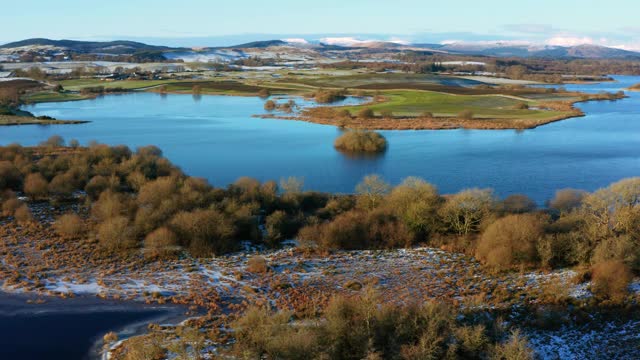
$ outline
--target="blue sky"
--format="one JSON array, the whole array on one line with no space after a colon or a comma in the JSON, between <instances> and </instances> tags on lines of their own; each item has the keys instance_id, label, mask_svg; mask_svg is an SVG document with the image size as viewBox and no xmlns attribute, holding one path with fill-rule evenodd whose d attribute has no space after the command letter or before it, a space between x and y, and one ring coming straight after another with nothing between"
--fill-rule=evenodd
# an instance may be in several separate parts
<instances>
[{"instance_id":1,"label":"blue sky","mask_svg":"<svg viewBox=\"0 0 640 360\"><path fill-rule=\"evenodd\" d=\"M441 0L434 1L416 0L327 0L315 1L293 0L232 0L228 1L206 0L120 0L98 1L74 0L5 0L0 13L0 43L33 37L85 39L133 39L159 43L169 41L175 45L217 45L216 43L298 36L311 37L354 36L360 38L394 39L418 42L514 40L559 44L594 43L619 47L640 47L640 0L601 1L589 0Z\"/></svg>"}]
</instances>

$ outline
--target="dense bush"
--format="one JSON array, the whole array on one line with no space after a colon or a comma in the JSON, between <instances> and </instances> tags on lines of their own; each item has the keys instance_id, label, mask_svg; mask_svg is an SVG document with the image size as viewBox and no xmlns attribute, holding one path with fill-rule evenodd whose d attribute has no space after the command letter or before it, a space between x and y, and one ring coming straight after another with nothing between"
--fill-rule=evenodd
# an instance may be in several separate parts
<instances>
[{"instance_id":1,"label":"dense bush","mask_svg":"<svg viewBox=\"0 0 640 360\"><path fill-rule=\"evenodd\" d=\"M479 230L482 224L488 220L492 215L496 205L496 200L492 190L488 189L469 189L460 192L447 198L446 202L440 209L440 214L446 226L453 232L459 235L468 235Z\"/></svg>"},{"instance_id":2,"label":"dense bush","mask_svg":"<svg viewBox=\"0 0 640 360\"><path fill-rule=\"evenodd\" d=\"M563 212L567 212L577 208L581 205L582 201L586 194L586 192L579 190L569 189L557 190L554 198L548 202L548 206L553 209Z\"/></svg>"},{"instance_id":3,"label":"dense bush","mask_svg":"<svg viewBox=\"0 0 640 360\"><path fill-rule=\"evenodd\" d=\"M630 268L621 261L608 261L594 265L592 272L592 290L596 296L616 302L621 302L628 293L628 288L633 277Z\"/></svg>"},{"instance_id":4,"label":"dense bush","mask_svg":"<svg viewBox=\"0 0 640 360\"><path fill-rule=\"evenodd\" d=\"M224 214L216 210L209 210L200 209L192 211L183 211L176 214L170 221L170 226L176 233L181 244L190 249L192 253L206 256L213 254L223 254L238 248L239 243L234 240L234 226L232 220Z\"/></svg>"},{"instance_id":5,"label":"dense bush","mask_svg":"<svg viewBox=\"0 0 640 360\"><path fill-rule=\"evenodd\" d=\"M535 359L535 355L532 349L528 345L526 338L520 334L519 330L515 330L511 335L507 341L494 347L490 357L493 360L531 360Z\"/></svg>"},{"instance_id":6,"label":"dense bush","mask_svg":"<svg viewBox=\"0 0 640 360\"><path fill-rule=\"evenodd\" d=\"M375 117L374 111L372 109L368 108L364 108L360 110L359 110L357 114L357 117L361 119L371 119Z\"/></svg>"},{"instance_id":7,"label":"dense bush","mask_svg":"<svg viewBox=\"0 0 640 360\"><path fill-rule=\"evenodd\" d=\"M515 194L507 197L502 201L503 211L507 213L525 213L533 211L537 208L535 201L525 195L521 194Z\"/></svg>"},{"instance_id":8,"label":"dense bush","mask_svg":"<svg viewBox=\"0 0 640 360\"><path fill-rule=\"evenodd\" d=\"M264 109L268 111L272 111L276 109L276 107L277 103L272 100L267 100L264 105Z\"/></svg>"},{"instance_id":9,"label":"dense bush","mask_svg":"<svg viewBox=\"0 0 640 360\"><path fill-rule=\"evenodd\" d=\"M149 256L169 257L177 253L178 249L178 243L176 235L169 229L165 227L161 227L148 234L145 238L144 243L145 250L147 251Z\"/></svg>"},{"instance_id":10,"label":"dense bush","mask_svg":"<svg viewBox=\"0 0 640 360\"><path fill-rule=\"evenodd\" d=\"M351 152L355 153L359 152L376 153L384 152L387 148L387 141L381 134L371 131L347 131L335 140L334 147L339 150L347 152Z\"/></svg>"},{"instance_id":11,"label":"dense bush","mask_svg":"<svg viewBox=\"0 0 640 360\"><path fill-rule=\"evenodd\" d=\"M76 238L80 236L84 231L84 227L83 220L78 215L73 213L68 213L70 214L65 214L56 219L54 226L57 232L62 236L66 238Z\"/></svg>"},{"instance_id":12,"label":"dense bush","mask_svg":"<svg viewBox=\"0 0 640 360\"><path fill-rule=\"evenodd\" d=\"M477 258L490 266L500 269L505 269L518 264L531 264L536 262L538 257L536 244L541 240L547 220L543 216L536 214L524 214L520 215L509 215L503 218L497 220L487 227L480 239L476 252Z\"/></svg>"},{"instance_id":13,"label":"dense bush","mask_svg":"<svg viewBox=\"0 0 640 360\"><path fill-rule=\"evenodd\" d=\"M346 90L336 90L324 89L322 90L316 91L313 95L314 100L318 103L324 104L331 103L342 100L346 98Z\"/></svg>"},{"instance_id":14,"label":"dense bush","mask_svg":"<svg viewBox=\"0 0 640 360\"><path fill-rule=\"evenodd\" d=\"M260 256L252 256L247 262L247 271L254 273L266 273L269 269L269 267L267 261L264 257Z\"/></svg>"},{"instance_id":15,"label":"dense bush","mask_svg":"<svg viewBox=\"0 0 640 360\"><path fill-rule=\"evenodd\" d=\"M45 178L41 174L37 173L27 174L24 184L24 192L35 199L40 199L46 197L48 193L48 184Z\"/></svg>"},{"instance_id":16,"label":"dense bush","mask_svg":"<svg viewBox=\"0 0 640 360\"><path fill-rule=\"evenodd\" d=\"M235 340L234 350L237 355L249 358L294 359L439 359L444 358L453 359L486 358L513 360L518 359L531 360L533 353L528 347L525 339L516 332L503 345L491 337L482 324L461 324L462 316L458 316L453 309L441 303L427 302L420 305L401 305L381 304L377 294L370 289L364 289L364 294L354 297L335 297L324 311L321 321L294 323L292 314L288 312L275 312L263 307L250 307L233 325Z\"/></svg>"},{"instance_id":17,"label":"dense bush","mask_svg":"<svg viewBox=\"0 0 640 360\"><path fill-rule=\"evenodd\" d=\"M132 229L127 218L122 216L115 216L117 217L108 218L98 226L97 233L98 240L103 247L110 250L122 250L134 247L136 243Z\"/></svg>"},{"instance_id":18,"label":"dense bush","mask_svg":"<svg viewBox=\"0 0 640 360\"><path fill-rule=\"evenodd\" d=\"M26 204L22 204L16 208L14 214L15 219L21 224L26 224L31 222L35 220L34 219L32 212Z\"/></svg>"}]
</instances>

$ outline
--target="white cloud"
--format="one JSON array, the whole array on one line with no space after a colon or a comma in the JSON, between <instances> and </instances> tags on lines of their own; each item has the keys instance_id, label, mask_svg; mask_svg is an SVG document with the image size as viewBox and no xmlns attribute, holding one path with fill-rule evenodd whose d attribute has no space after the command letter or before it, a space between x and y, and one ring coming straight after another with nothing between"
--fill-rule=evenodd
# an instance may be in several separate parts
<instances>
[{"instance_id":1,"label":"white cloud","mask_svg":"<svg viewBox=\"0 0 640 360\"><path fill-rule=\"evenodd\" d=\"M628 43L603 37L596 39L586 36L582 37L578 36L570 36L558 35L545 41L546 45L559 46L565 46L565 47L581 45L596 45L625 50L630 51L640 51L640 42L635 42Z\"/></svg>"},{"instance_id":2,"label":"white cloud","mask_svg":"<svg viewBox=\"0 0 640 360\"><path fill-rule=\"evenodd\" d=\"M597 43L593 38L589 37L561 36L556 36L544 41L547 45L568 47L570 46L585 45L585 44L592 45Z\"/></svg>"},{"instance_id":3,"label":"white cloud","mask_svg":"<svg viewBox=\"0 0 640 360\"><path fill-rule=\"evenodd\" d=\"M310 43L306 40L302 38L289 38L281 40L288 43L299 44L306 44Z\"/></svg>"},{"instance_id":4,"label":"white cloud","mask_svg":"<svg viewBox=\"0 0 640 360\"><path fill-rule=\"evenodd\" d=\"M624 44L614 45L610 46L610 47L623 50L631 51L640 52L640 43L627 43L629 44Z\"/></svg>"},{"instance_id":5,"label":"white cloud","mask_svg":"<svg viewBox=\"0 0 640 360\"><path fill-rule=\"evenodd\" d=\"M524 40L501 40L479 41L472 41L450 40L445 40L440 42L440 44L445 45L461 45L468 46L472 45L481 46L493 46L497 47L514 46L528 46L533 44L532 42Z\"/></svg>"},{"instance_id":6,"label":"white cloud","mask_svg":"<svg viewBox=\"0 0 640 360\"><path fill-rule=\"evenodd\" d=\"M323 43L328 45L349 46L366 46L366 45L378 42L389 42L404 45L410 43L406 41L396 38L392 38L389 40L362 40L352 37L327 37L319 40Z\"/></svg>"}]
</instances>

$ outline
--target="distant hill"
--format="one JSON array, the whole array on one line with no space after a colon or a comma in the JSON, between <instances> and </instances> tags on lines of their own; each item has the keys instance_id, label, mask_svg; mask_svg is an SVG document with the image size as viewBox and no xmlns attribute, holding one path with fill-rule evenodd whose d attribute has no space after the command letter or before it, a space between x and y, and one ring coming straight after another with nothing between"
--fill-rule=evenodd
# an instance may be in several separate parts
<instances>
[{"instance_id":1,"label":"distant hill","mask_svg":"<svg viewBox=\"0 0 640 360\"><path fill-rule=\"evenodd\" d=\"M503 57L535 57L558 58L578 58L601 59L613 58L620 59L640 59L640 53L596 45L580 45L567 47L546 45L518 44L514 44L509 42L479 43L470 43L460 42L442 45L437 49L453 53L473 55L498 56Z\"/></svg>"},{"instance_id":2,"label":"distant hill","mask_svg":"<svg viewBox=\"0 0 640 360\"><path fill-rule=\"evenodd\" d=\"M250 48L265 48L273 46L281 46L290 44L286 42L281 40L269 40L265 41L258 41L241 44L233 46L223 47L226 48L237 48L241 49Z\"/></svg>"},{"instance_id":3,"label":"distant hill","mask_svg":"<svg viewBox=\"0 0 640 360\"><path fill-rule=\"evenodd\" d=\"M110 41L106 42L88 41L64 40L54 40L42 38L34 38L10 43L0 46L0 49L11 49L29 47L35 48L42 47L52 47L78 53L100 53L120 55L129 54L133 54L145 51L161 51L170 50L171 48L163 46L157 46L131 41Z\"/></svg>"},{"instance_id":4,"label":"distant hill","mask_svg":"<svg viewBox=\"0 0 640 360\"><path fill-rule=\"evenodd\" d=\"M410 51L422 51L438 53L500 57L580 58L591 59L640 59L640 53L636 52L595 45L581 45L568 47L545 45L539 45L523 42L508 41L484 42L456 42L445 44L412 44L374 40L361 40L349 37L314 40L297 39L256 41L233 46L213 47L205 47L196 49L149 45L144 43L132 41L94 41L54 40L42 38L28 39L10 43L0 46L0 54L7 56L21 56L26 53L33 53L51 58L61 53L65 55L89 54L103 57L125 55L149 61L172 59L190 59L190 61L206 61L211 60L230 61L246 57L250 54L258 55L262 52L268 54L268 49L274 47L287 47L291 49L277 51L293 55L292 59L321 58L330 51L332 56L340 56L340 52L347 54L365 54Z\"/></svg>"}]
</instances>

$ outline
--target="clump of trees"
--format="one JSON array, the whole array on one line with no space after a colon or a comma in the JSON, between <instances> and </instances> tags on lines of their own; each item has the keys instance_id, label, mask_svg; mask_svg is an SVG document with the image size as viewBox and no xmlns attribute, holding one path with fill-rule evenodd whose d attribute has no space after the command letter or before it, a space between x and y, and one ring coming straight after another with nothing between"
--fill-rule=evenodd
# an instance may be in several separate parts
<instances>
[{"instance_id":1,"label":"clump of trees","mask_svg":"<svg viewBox=\"0 0 640 360\"><path fill-rule=\"evenodd\" d=\"M277 103L276 101L272 100L267 100L264 105L264 109L268 111L272 111L277 110L286 113L291 113L295 109L297 105L293 99L291 99L286 102L282 103Z\"/></svg>"},{"instance_id":2,"label":"clump of trees","mask_svg":"<svg viewBox=\"0 0 640 360\"><path fill-rule=\"evenodd\" d=\"M89 87L85 87L80 90L81 95L100 95L114 93L119 93L126 92L130 91L130 90L122 88L123 87L113 87L95 86L91 86Z\"/></svg>"},{"instance_id":3,"label":"clump of trees","mask_svg":"<svg viewBox=\"0 0 640 360\"><path fill-rule=\"evenodd\" d=\"M264 105L264 109L268 111L272 111L275 110L277 105L275 101L271 100L267 100Z\"/></svg>"},{"instance_id":4,"label":"clump of trees","mask_svg":"<svg viewBox=\"0 0 640 360\"><path fill-rule=\"evenodd\" d=\"M569 189L559 191L546 209L538 209L532 200L523 195L515 195L499 200L490 189L471 189L442 197L432 185L418 179L409 179L394 189L377 177L367 177L359 186L353 204L330 202L323 214L332 214L326 220L308 225L299 231L298 238L307 246L311 244L323 249L357 249L392 248L424 243L474 255L487 266L499 272L517 268L543 268L550 269L569 266L580 266L593 270L595 291L601 298L621 302L632 278L626 274L640 271L639 229L640 223L640 178L626 179L593 193ZM599 286L596 278L605 280L599 282L610 286ZM611 280L612 276L617 280L615 285Z\"/></svg>"},{"instance_id":5,"label":"clump of trees","mask_svg":"<svg viewBox=\"0 0 640 360\"><path fill-rule=\"evenodd\" d=\"M250 240L277 246L283 240L292 239L309 216L325 206L330 195L302 191L302 182L294 179L283 180L280 185L274 182L261 183L254 179L242 178L225 189L215 188L202 179L188 177L162 156L162 150L152 146L138 148L135 152L124 146L111 147L95 143L85 148L60 148L66 143L61 137L53 137L36 148L26 148L16 145L0 147L0 203L4 215L26 222L33 220L28 205L17 198L16 193L21 193L29 197L29 202L50 202L55 206L78 202L87 210L88 217L75 210L56 219L54 228L60 236L70 239L94 238L103 250L117 254L125 254L144 247L144 254L151 258L173 257L185 250L197 257L222 254L239 249L241 241Z\"/></svg>"},{"instance_id":6,"label":"clump of trees","mask_svg":"<svg viewBox=\"0 0 640 360\"><path fill-rule=\"evenodd\" d=\"M510 333L503 331L490 331L486 325L496 328L489 322L485 323L470 321L447 305L435 302L401 305L381 303L377 293L367 287L360 296L350 297L340 296L332 299L322 315L323 321L293 323L293 314L285 311L276 312L264 307L252 306L232 324L236 342L233 351L236 355L254 358L291 359L326 358L333 359L438 359L445 358L454 359L483 358L513 360L525 360L535 358L525 339L517 330Z\"/></svg>"},{"instance_id":7,"label":"clump of trees","mask_svg":"<svg viewBox=\"0 0 640 360\"><path fill-rule=\"evenodd\" d=\"M318 103L324 104L337 102L346 98L347 92L345 89L338 90L326 89L322 89L317 91L312 94L313 99Z\"/></svg>"},{"instance_id":8,"label":"clump of trees","mask_svg":"<svg viewBox=\"0 0 640 360\"><path fill-rule=\"evenodd\" d=\"M387 141L381 134L371 131L366 131L356 130L346 132L335 140L334 145L335 148L341 151L356 153L360 152L373 153L378 153L386 151L387 147Z\"/></svg>"}]
</instances>

